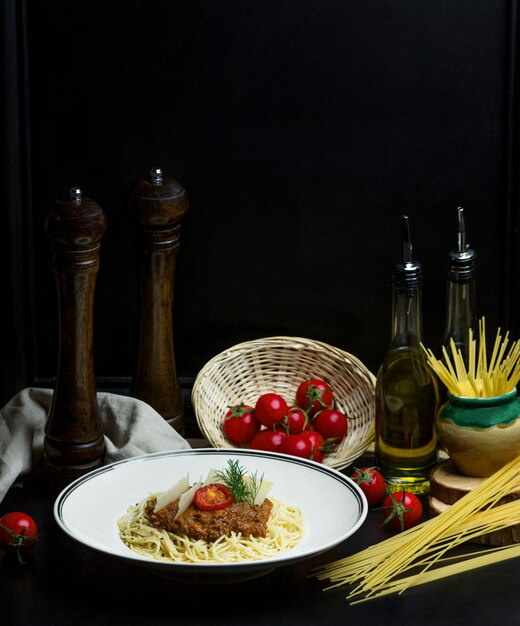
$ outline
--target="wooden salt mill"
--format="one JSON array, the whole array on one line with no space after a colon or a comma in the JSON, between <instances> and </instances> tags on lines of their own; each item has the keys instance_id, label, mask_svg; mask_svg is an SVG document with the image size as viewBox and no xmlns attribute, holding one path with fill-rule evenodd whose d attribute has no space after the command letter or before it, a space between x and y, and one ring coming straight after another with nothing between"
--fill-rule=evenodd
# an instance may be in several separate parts
<instances>
[{"instance_id":1,"label":"wooden salt mill","mask_svg":"<svg viewBox=\"0 0 520 626\"><path fill-rule=\"evenodd\" d=\"M184 420L182 394L176 370L173 341L173 283L179 245L181 221L189 207L187 195L180 183L170 177L163 177L161 169L152 169L150 179L139 179L131 195L129 206L136 225L136 243L139 267L140 305L140 329L137 367L131 390L131 395L149 404L177 431L183 432Z\"/></svg>"},{"instance_id":2,"label":"wooden salt mill","mask_svg":"<svg viewBox=\"0 0 520 626\"><path fill-rule=\"evenodd\" d=\"M58 292L59 314L59 337L58 370L51 408L45 425L44 452L46 466L60 479L71 480L103 464L105 448L102 423L98 408L93 363L93 306L95 285L99 264L100 241L106 230L106 217L100 206L92 200L82 196L80 189L74 188L70 190L70 197L59 200L46 217L46 230L53 243L53 263Z\"/></svg>"}]
</instances>

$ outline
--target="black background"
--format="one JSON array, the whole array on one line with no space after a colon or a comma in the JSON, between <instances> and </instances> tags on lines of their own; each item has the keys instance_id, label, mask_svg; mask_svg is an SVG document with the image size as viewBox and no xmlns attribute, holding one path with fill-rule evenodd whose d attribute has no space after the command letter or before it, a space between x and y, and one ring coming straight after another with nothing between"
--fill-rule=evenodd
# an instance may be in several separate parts
<instances>
[{"instance_id":1,"label":"black background","mask_svg":"<svg viewBox=\"0 0 520 626\"><path fill-rule=\"evenodd\" d=\"M485 315L491 333L501 324L518 336L520 328L516 287L518 228L516 92L517 2L474 0L348 0L269 0L259 3L228 0L44 2L4 0L7 100L4 115L14 139L6 142L5 192L10 242L6 254L6 307L3 400L27 384L51 385L57 369L57 299L44 220L53 202L75 184L104 208L109 225L102 244L95 302L95 368L99 388L127 389L134 370L137 344L137 276L127 198L131 185L155 166L182 182L191 200L190 212L183 222L175 285L174 324L177 369L186 390L207 359L241 340L273 335L298 335L326 341L358 356L375 374L390 336L392 266L400 257L401 215L409 214L415 255L424 267L424 339L435 348L444 326L446 254L456 246L457 207L464 205L470 245L478 252L478 314Z\"/></svg>"}]
</instances>

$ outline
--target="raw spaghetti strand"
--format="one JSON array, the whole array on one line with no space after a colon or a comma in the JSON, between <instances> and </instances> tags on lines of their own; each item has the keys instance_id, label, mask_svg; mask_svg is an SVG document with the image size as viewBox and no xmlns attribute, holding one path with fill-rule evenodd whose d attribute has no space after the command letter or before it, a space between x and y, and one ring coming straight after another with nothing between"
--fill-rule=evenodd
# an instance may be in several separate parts
<instances>
[{"instance_id":1,"label":"raw spaghetti strand","mask_svg":"<svg viewBox=\"0 0 520 626\"><path fill-rule=\"evenodd\" d=\"M520 490L520 457L506 465L438 516L351 556L318 568L312 575L321 580L327 579L332 583L327 589L348 584L357 584L349 594L348 599L363 597L367 599L396 591L402 592L408 587L442 577L441 570L447 575L464 571L464 563L457 564L449 569L431 568L446 559L445 554L454 547L474 537L520 523L520 500L497 504L504 497ZM506 557L494 548L487 558L474 561L476 567L511 557ZM404 574L419 567L423 569L418 573L403 579Z\"/></svg>"},{"instance_id":2,"label":"raw spaghetti strand","mask_svg":"<svg viewBox=\"0 0 520 626\"><path fill-rule=\"evenodd\" d=\"M513 391L520 381L520 345L518 341L513 343L508 350L509 340L509 331L502 337L500 327L497 332L492 352L489 360L486 345L486 338L485 317L479 321L479 345L477 351L476 344L471 328L468 335L468 360L466 365L460 349L456 348L454 341L450 339L451 358L447 349L443 346L442 350L444 362L436 358L432 351L421 344L426 355L428 364L447 388L452 395L467 397L489 397L501 395Z\"/></svg>"},{"instance_id":3,"label":"raw spaghetti strand","mask_svg":"<svg viewBox=\"0 0 520 626\"><path fill-rule=\"evenodd\" d=\"M418 576L407 578L392 582L389 587L370 597L379 597L393 593L401 593L412 586L417 586L454 575L520 556L520 544L493 549L489 554L483 554L469 559L461 563L457 563L441 567L426 573L422 576ZM357 604L366 601L371 598L361 598L351 602L351 604Z\"/></svg>"}]
</instances>

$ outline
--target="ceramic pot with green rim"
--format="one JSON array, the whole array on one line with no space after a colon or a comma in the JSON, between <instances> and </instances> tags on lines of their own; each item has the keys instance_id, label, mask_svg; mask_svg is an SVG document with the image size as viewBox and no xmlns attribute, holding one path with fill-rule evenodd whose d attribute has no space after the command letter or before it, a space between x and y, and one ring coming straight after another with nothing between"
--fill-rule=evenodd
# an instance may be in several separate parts
<instances>
[{"instance_id":1,"label":"ceramic pot with green rim","mask_svg":"<svg viewBox=\"0 0 520 626\"><path fill-rule=\"evenodd\" d=\"M520 453L520 402L516 390L499 396L484 398L464 397L449 395L449 400L440 409L436 418L436 429L438 440L461 472L469 476L480 477L488 477L514 458Z\"/></svg>"}]
</instances>

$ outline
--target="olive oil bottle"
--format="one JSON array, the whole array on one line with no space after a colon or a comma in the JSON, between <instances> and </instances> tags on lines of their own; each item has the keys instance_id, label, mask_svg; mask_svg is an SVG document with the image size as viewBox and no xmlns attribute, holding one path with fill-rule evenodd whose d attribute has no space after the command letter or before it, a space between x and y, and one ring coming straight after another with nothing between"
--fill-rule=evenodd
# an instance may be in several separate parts
<instances>
[{"instance_id":1,"label":"olive oil bottle","mask_svg":"<svg viewBox=\"0 0 520 626\"><path fill-rule=\"evenodd\" d=\"M476 304L476 263L477 255L468 245L466 239L466 231L463 208L458 206L458 225L457 250L453 250L448 254L447 267L446 310L445 325L437 358L444 361L443 349L447 350L451 359L451 339L454 342L456 349L461 351L466 367L468 363L469 337L469 329L473 330L475 337L478 332L478 326ZM444 384L438 379L441 406L448 400L448 393Z\"/></svg>"},{"instance_id":2,"label":"olive oil bottle","mask_svg":"<svg viewBox=\"0 0 520 626\"><path fill-rule=\"evenodd\" d=\"M476 253L470 248L466 241L466 232L463 207L458 207L458 241L457 250L451 251L448 256L447 276L446 322L440 347L445 347L450 355L450 339L454 341L456 348L460 350L466 364L469 344L468 337L470 328L477 336L478 330L476 303Z\"/></svg>"},{"instance_id":3,"label":"olive oil bottle","mask_svg":"<svg viewBox=\"0 0 520 626\"><path fill-rule=\"evenodd\" d=\"M413 259L408 217L403 215L403 260L395 265L392 278L393 291L391 340L378 373L376 387L376 433L375 448L376 462L383 474L390 489L394 491L404 488L418 494L427 493L429 489L429 474L437 459L437 446L434 423L439 404L439 396L437 379L427 364L424 353L420 345L422 332L422 265Z\"/></svg>"}]
</instances>

